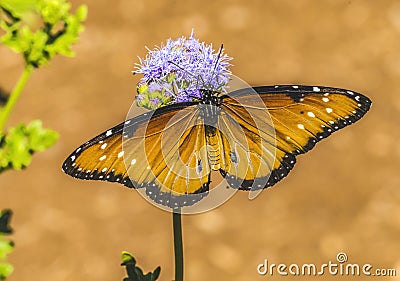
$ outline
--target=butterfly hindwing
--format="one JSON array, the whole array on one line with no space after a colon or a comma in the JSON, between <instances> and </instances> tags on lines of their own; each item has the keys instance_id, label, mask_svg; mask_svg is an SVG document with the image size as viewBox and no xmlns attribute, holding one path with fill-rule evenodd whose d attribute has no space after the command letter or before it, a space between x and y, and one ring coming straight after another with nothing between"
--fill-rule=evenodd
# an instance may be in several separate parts
<instances>
[{"instance_id":1,"label":"butterfly hindwing","mask_svg":"<svg viewBox=\"0 0 400 281\"><path fill-rule=\"evenodd\" d=\"M274 129L270 118L267 111L262 109L241 106L237 108L223 103L222 108L223 110L219 118L219 125L220 135L224 145L222 150L222 154L225 164L220 170L221 174L225 177L229 185L234 188L238 188L247 190L251 189L264 187L273 168L275 157L275 142Z\"/></svg>"},{"instance_id":2,"label":"butterfly hindwing","mask_svg":"<svg viewBox=\"0 0 400 281\"><path fill-rule=\"evenodd\" d=\"M178 206L192 205L206 195L208 191L210 179L210 169L208 163L208 157L205 148L206 143L205 139L204 126L197 107L188 107L182 109L173 116L167 123L160 123L164 128L158 133L146 132L144 139L145 146L143 155L137 153L133 150L137 145L136 141L127 140L127 145L123 146L125 150L130 151L133 157L142 163L147 161L147 170L140 175L141 179L139 185L143 184L149 197L159 203L173 207ZM130 177L134 178L134 172L129 172Z\"/></svg>"}]
</instances>

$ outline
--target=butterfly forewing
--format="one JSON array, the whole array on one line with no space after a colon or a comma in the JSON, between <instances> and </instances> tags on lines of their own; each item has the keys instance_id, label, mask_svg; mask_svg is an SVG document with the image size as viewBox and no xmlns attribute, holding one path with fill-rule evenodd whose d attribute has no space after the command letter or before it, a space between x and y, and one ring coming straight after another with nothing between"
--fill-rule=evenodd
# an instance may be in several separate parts
<instances>
[{"instance_id":1,"label":"butterfly forewing","mask_svg":"<svg viewBox=\"0 0 400 281\"><path fill-rule=\"evenodd\" d=\"M118 156L122 149L122 137L123 123L122 123L92 139L81 146L72 153L65 161L62 167L64 172L74 177L87 180L105 180L113 182L120 182L132 188L131 182L129 181L124 162Z\"/></svg>"},{"instance_id":2,"label":"butterfly forewing","mask_svg":"<svg viewBox=\"0 0 400 281\"><path fill-rule=\"evenodd\" d=\"M370 108L371 102L368 98L360 94L347 90L334 88L310 86L272 86L270 87L255 87L254 89L262 100L271 117L275 131L276 139L276 155L272 170L267 183L265 187L271 186L286 176L293 167L296 161L295 156L308 151L320 140L327 137L333 132L353 123L360 119ZM223 103L225 107L233 110L231 116L240 122L241 116L244 116L248 110L258 106L252 106L255 97L251 90L243 89L238 91L231 93L229 97L224 98ZM245 124L241 125L245 127L249 126ZM248 132L248 138L252 137ZM220 171L224 174L228 171Z\"/></svg>"},{"instance_id":3,"label":"butterfly forewing","mask_svg":"<svg viewBox=\"0 0 400 281\"><path fill-rule=\"evenodd\" d=\"M74 177L91 180L103 180L121 183L129 187L145 188L148 195L157 202L173 207L177 205L183 206L192 204L205 196L208 190L210 170L208 166L207 155L201 147L205 145L204 125L198 124L200 119L196 106L190 107L194 104L177 104L167 110L161 109L154 112L150 112L128 120L94 138L81 146L67 158L63 165L63 171ZM185 196L183 195L197 193L197 196ZM197 171L195 176L192 172ZM179 135L182 128L181 137Z\"/></svg>"}]
</instances>

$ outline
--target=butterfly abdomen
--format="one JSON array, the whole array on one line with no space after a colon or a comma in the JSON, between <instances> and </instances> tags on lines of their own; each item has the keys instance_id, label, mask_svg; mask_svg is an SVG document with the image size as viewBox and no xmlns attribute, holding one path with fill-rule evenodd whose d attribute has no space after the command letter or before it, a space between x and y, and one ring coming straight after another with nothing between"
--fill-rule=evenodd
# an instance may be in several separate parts
<instances>
[{"instance_id":1,"label":"butterfly abdomen","mask_svg":"<svg viewBox=\"0 0 400 281\"><path fill-rule=\"evenodd\" d=\"M209 158L210 166L212 170L219 170L221 167L221 158L220 139L218 135L217 136L217 131L215 127L207 125L206 124L205 129L207 145L207 151Z\"/></svg>"}]
</instances>

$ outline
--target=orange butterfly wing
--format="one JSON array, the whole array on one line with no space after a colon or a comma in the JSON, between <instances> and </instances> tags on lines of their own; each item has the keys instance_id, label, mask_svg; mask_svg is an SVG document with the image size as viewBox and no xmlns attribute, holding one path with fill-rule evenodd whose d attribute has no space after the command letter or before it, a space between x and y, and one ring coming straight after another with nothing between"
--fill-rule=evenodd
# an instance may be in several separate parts
<instances>
[{"instance_id":1,"label":"orange butterfly wing","mask_svg":"<svg viewBox=\"0 0 400 281\"><path fill-rule=\"evenodd\" d=\"M219 119L219 135L222 141L221 152L223 165L220 170L232 188L249 189L251 186L260 188L264 187L272 170L275 159L275 130L269 114L264 105L260 108L254 108L254 104L259 104L260 100L251 104L251 106L239 105L236 109L231 98L227 98L221 106L222 110Z\"/></svg>"},{"instance_id":2,"label":"orange butterfly wing","mask_svg":"<svg viewBox=\"0 0 400 281\"><path fill-rule=\"evenodd\" d=\"M258 166L263 164L272 168L260 168L258 177L252 177L254 173L236 173L227 167L221 169L221 174L226 177L231 186L246 190L253 189L266 188L275 184L287 175L293 167L296 161L296 156L312 149L317 142L327 137L332 133L359 120L370 108L371 102L368 98L358 93L342 89L311 86L271 86L267 87L257 87L253 88L259 96L255 95L249 89L244 89L231 93L223 99L222 109L242 127L249 143L250 152L258 155L261 146L275 154L274 160L267 156L248 161L249 165ZM258 110L268 111L275 130L275 148L272 148L271 137L260 130L254 125ZM224 156L226 163L232 162L231 153L225 151ZM251 106L258 103L252 101L261 98L264 107ZM268 119L262 127L267 128L270 124Z\"/></svg>"},{"instance_id":3,"label":"orange butterfly wing","mask_svg":"<svg viewBox=\"0 0 400 281\"><path fill-rule=\"evenodd\" d=\"M195 103L181 103L159 109L128 120L103 133L82 145L66 159L62 167L64 172L74 177L87 180L101 180L121 183L128 187L146 188L146 193L154 200L165 205L176 206L192 205L207 194L210 181L210 170L208 163L206 150L201 148L205 146L205 139L204 126Z\"/></svg>"}]
</instances>

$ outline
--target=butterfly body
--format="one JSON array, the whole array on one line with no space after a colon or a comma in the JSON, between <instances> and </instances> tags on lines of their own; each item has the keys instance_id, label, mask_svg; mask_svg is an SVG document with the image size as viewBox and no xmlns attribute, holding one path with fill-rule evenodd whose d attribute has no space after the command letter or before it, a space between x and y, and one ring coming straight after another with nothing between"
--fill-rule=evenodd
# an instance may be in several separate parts
<instances>
[{"instance_id":1,"label":"butterfly body","mask_svg":"<svg viewBox=\"0 0 400 281\"><path fill-rule=\"evenodd\" d=\"M242 89L224 95L208 90L202 92L203 96L196 101L169 105L128 120L108 130L84 144L72 153L63 164L63 171L74 177L91 180L103 180L121 183L129 187L141 188L145 187L148 194L153 200L167 206L181 206L192 205L206 195L210 186L210 172L219 171L230 187L243 190L263 189L273 185L289 174L296 162L296 156L312 149L316 143L338 130L359 120L370 109L371 101L366 97L350 90L318 86L281 85L283 86L266 86Z\"/></svg>"},{"instance_id":2,"label":"butterfly body","mask_svg":"<svg viewBox=\"0 0 400 281\"><path fill-rule=\"evenodd\" d=\"M204 129L207 146L207 152L209 156L209 164L212 170L217 171L221 168L221 152L217 129L218 123L218 118L221 113L222 98L220 97L220 93L210 90L205 90L202 92L202 96L198 105L199 110L199 114L203 120L204 125Z\"/></svg>"},{"instance_id":3,"label":"butterfly body","mask_svg":"<svg viewBox=\"0 0 400 281\"><path fill-rule=\"evenodd\" d=\"M221 111L222 98L221 98L219 93L214 91L209 90L205 90L202 92L202 96L198 105L200 110L200 115L204 118L205 124L209 125L213 125L216 126L218 117Z\"/></svg>"}]
</instances>

